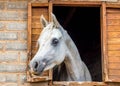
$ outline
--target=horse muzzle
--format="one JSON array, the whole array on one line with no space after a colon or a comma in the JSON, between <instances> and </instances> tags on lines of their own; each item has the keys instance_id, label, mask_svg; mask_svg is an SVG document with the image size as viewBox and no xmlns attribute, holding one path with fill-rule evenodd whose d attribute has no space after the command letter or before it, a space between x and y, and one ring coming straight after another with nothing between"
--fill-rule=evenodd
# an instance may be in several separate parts
<instances>
[{"instance_id":1,"label":"horse muzzle","mask_svg":"<svg viewBox=\"0 0 120 86\"><path fill-rule=\"evenodd\" d=\"M32 64L31 70L30 68L32 74L39 75L42 73L46 66L46 62L44 61L34 61Z\"/></svg>"}]
</instances>

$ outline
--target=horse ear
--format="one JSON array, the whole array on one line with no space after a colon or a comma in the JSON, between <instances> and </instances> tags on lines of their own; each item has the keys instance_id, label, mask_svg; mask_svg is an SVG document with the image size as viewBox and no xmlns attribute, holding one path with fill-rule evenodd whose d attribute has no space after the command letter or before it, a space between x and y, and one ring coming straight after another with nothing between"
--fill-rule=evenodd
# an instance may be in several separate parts
<instances>
[{"instance_id":1,"label":"horse ear","mask_svg":"<svg viewBox=\"0 0 120 86\"><path fill-rule=\"evenodd\" d=\"M41 15L40 20L42 24L43 27L46 27L48 25L48 21L45 19L43 15Z\"/></svg>"},{"instance_id":2,"label":"horse ear","mask_svg":"<svg viewBox=\"0 0 120 86\"><path fill-rule=\"evenodd\" d=\"M60 25L56 17L52 12L51 14L52 22L54 23L55 27L59 27Z\"/></svg>"}]
</instances>

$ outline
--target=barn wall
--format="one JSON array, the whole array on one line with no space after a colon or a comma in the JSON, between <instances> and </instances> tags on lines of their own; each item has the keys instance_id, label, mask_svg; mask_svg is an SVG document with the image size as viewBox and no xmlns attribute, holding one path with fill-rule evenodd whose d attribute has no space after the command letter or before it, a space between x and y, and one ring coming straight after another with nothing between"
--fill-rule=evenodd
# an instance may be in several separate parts
<instances>
[{"instance_id":1,"label":"barn wall","mask_svg":"<svg viewBox=\"0 0 120 86\"><path fill-rule=\"evenodd\" d=\"M39 86L46 86L46 84L44 81L41 85L41 83L27 83L26 78L26 71L27 63L26 65L27 57L27 23L28 15L27 17L28 6L28 2L30 2L30 0L0 0L0 86Z\"/></svg>"},{"instance_id":2,"label":"barn wall","mask_svg":"<svg viewBox=\"0 0 120 86\"><path fill-rule=\"evenodd\" d=\"M27 52L27 3L32 0L0 0L0 86L33 86L32 84L27 84L26 79L26 70ZM34 83L34 86L38 86L38 84L36 83ZM115 0L106 0L109 1L117 1ZM41 86L45 86L47 84L45 84ZM90 0L85 0L88 1L92 1ZM99 1L101 0L96 0ZM64 1L66 0L62 0ZM77 1L79 0L75 0Z\"/></svg>"},{"instance_id":3,"label":"barn wall","mask_svg":"<svg viewBox=\"0 0 120 86\"><path fill-rule=\"evenodd\" d=\"M0 1L0 86L20 86L24 85L24 81L26 80L26 74L25 76L26 71L26 67L27 51L26 53L27 47L27 3L29 2L20 0L19 2L15 0L2 0L4 1Z\"/></svg>"}]
</instances>

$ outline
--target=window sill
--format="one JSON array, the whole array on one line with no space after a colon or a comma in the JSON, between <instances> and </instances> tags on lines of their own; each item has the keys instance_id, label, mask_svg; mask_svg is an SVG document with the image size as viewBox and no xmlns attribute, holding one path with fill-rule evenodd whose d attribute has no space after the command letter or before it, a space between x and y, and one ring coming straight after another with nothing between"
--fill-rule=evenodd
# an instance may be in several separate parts
<instances>
[{"instance_id":1,"label":"window sill","mask_svg":"<svg viewBox=\"0 0 120 86\"><path fill-rule=\"evenodd\" d=\"M70 81L53 81L53 86L108 86L103 82L84 82Z\"/></svg>"}]
</instances>

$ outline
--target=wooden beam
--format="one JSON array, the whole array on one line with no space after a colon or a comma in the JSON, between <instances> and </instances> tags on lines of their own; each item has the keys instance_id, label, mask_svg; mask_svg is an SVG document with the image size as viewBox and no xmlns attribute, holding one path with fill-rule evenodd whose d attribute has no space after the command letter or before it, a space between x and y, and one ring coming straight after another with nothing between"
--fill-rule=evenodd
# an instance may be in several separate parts
<instances>
[{"instance_id":1,"label":"wooden beam","mask_svg":"<svg viewBox=\"0 0 120 86\"><path fill-rule=\"evenodd\" d=\"M27 37L27 47L28 59L29 59L28 62L31 58L31 21L32 21L31 17L32 19L31 14L32 16L31 7L31 3L29 3L28 6L28 28L27 32L28 30Z\"/></svg>"},{"instance_id":2,"label":"wooden beam","mask_svg":"<svg viewBox=\"0 0 120 86\"><path fill-rule=\"evenodd\" d=\"M48 7L49 4L47 3L31 3L32 7Z\"/></svg>"},{"instance_id":3,"label":"wooden beam","mask_svg":"<svg viewBox=\"0 0 120 86\"><path fill-rule=\"evenodd\" d=\"M107 49L107 29L106 31L107 27L106 24L107 26L106 21L106 4L107 3L103 2L101 8L101 46L102 50L101 48L102 58L102 68L103 74L102 72L103 75L102 76L104 81L108 81L108 62Z\"/></svg>"},{"instance_id":4,"label":"wooden beam","mask_svg":"<svg viewBox=\"0 0 120 86\"><path fill-rule=\"evenodd\" d=\"M51 19L52 8L53 10L53 5L51 1L49 1L49 5L48 10L49 11L48 14L49 18L49 22L51 22L52 18ZM49 71L49 84L48 82L49 86L52 86L52 80L53 76L52 78L53 74L53 70L51 68Z\"/></svg>"},{"instance_id":5,"label":"wooden beam","mask_svg":"<svg viewBox=\"0 0 120 86\"><path fill-rule=\"evenodd\" d=\"M112 3L106 3L106 7L109 8L120 8L120 4Z\"/></svg>"},{"instance_id":6,"label":"wooden beam","mask_svg":"<svg viewBox=\"0 0 120 86\"><path fill-rule=\"evenodd\" d=\"M102 5L102 2L101 2L95 1L97 2L93 1L95 2L91 1L92 2L86 1L78 1L80 2L76 1L71 1L67 2L63 1L53 1L53 5L56 6L67 6L71 7L69 6L74 7L98 7Z\"/></svg>"},{"instance_id":7,"label":"wooden beam","mask_svg":"<svg viewBox=\"0 0 120 86\"><path fill-rule=\"evenodd\" d=\"M28 28L27 32L28 30L27 35L27 58L28 56L27 65L27 80L28 82L30 78L28 65L30 60L31 60L31 19L32 21L31 16L32 15L31 8L31 3L29 3L28 6Z\"/></svg>"},{"instance_id":8,"label":"wooden beam","mask_svg":"<svg viewBox=\"0 0 120 86\"><path fill-rule=\"evenodd\" d=\"M67 81L60 81L62 82L53 81L53 86L108 86L103 82L82 82L70 81L71 82Z\"/></svg>"},{"instance_id":9,"label":"wooden beam","mask_svg":"<svg viewBox=\"0 0 120 86\"><path fill-rule=\"evenodd\" d=\"M52 18L51 19L51 14L53 10L53 5L51 1L49 1L49 5L48 9L49 13L48 11L49 22L51 22ZM53 70L51 68L49 71L49 80L51 81L48 82L49 86L52 86L52 80L53 76L52 78L53 74Z\"/></svg>"}]
</instances>

